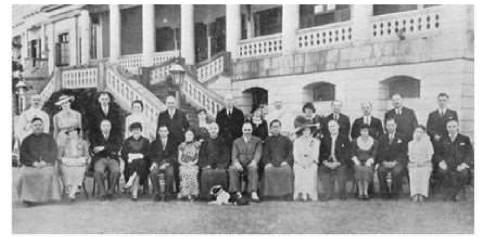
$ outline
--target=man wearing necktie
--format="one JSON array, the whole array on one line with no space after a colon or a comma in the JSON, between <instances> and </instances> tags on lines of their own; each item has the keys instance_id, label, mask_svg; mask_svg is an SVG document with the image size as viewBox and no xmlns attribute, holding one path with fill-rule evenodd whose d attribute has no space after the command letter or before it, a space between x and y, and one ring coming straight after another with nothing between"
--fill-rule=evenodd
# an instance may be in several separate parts
<instances>
[{"instance_id":1,"label":"man wearing necktie","mask_svg":"<svg viewBox=\"0 0 480 237\"><path fill-rule=\"evenodd\" d=\"M339 133L348 138L348 137L350 133L350 122L349 117L342 113L341 114L342 107L343 105L341 101L336 100L331 102L332 113L328 116L326 117L324 126L323 127L323 133L325 136L329 136L328 122L331 120L336 120L339 125Z\"/></svg>"},{"instance_id":2,"label":"man wearing necktie","mask_svg":"<svg viewBox=\"0 0 480 237\"><path fill-rule=\"evenodd\" d=\"M109 93L104 91L99 93L98 100L98 104L92 107L87 116L87 127L90 140L94 135L98 135L101 121L106 119L110 121L111 125L111 130L112 136L119 137L123 137L123 125L124 119L118 107L113 103Z\"/></svg>"},{"instance_id":3,"label":"man wearing necktie","mask_svg":"<svg viewBox=\"0 0 480 237\"><path fill-rule=\"evenodd\" d=\"M234 106L233 101L233 96L228 94L225 98L225 107L217 113L216 120L215 122L219 125L219 136L224 140L226 145L231 148L234 140L242 136L242 127L244 120L244 115L242 111Z\"/></svg>"},{"instance_id":4,"label":"man wearing necktie","mask_svg":"<svg viewBox=\"0 0 480 237\"><path fill-rule=\"evenodd\" d=\"M418 123L415 113L412 109L403 106L403 99L401 95L397 93L392 95L392 103L394 108L389 111L385 114L384 122L391 118L395 119L397 126L397 132L405 135L408 140L407 142L413 139L413 133L415 128L417 127Z\"/></svg>"},{"instance_id":5,"label":"man wearing necktie","mask_svg":"<svg viewBox=\"0 0 480 237\"><path fill-rule=\"evenodd\" d=\"M166 126L169 131L169 137L175 144L179 144L185 140L184 135L185 131L189 128L189 123L184 112L177 108L177 103L176 98L172 96L168 96L166 100L166 104L167 108L166 110L159 114L157 124L157 131L162 126Z\"/></svg>"},{"instance_id":6,"label":"man wearing necktie","mask_svg":"<svg viewBox=\"0 0 480 237\"><path fill-rule=\"evenodd\" d=\"M384 133L383 132L383 126L381 120L371 115L372 107L372 103L370 102L365 102L361 104L361 108L363 115L363 116L356 119L355 120L352 126L351 136L353 140L360 136L360 128L363 124L368 126L369 128L369 135L378 140L379 136Z\"/></svg>"},{"instance_id":7,"label":"man wearing necktie","mask_svg":"<svg viewBox=\"0 0 480 237\"><path fill-rule=\"evenodd\" d=\"M440 93L437 97L438 109L434 111L429 114L426 126L427 132L431 139L433 145L435 154L438 154L441 145L440 140L448 135L446 124L449 120L458 120L458 116L456 111L447 108L449 98L448 94L444 93Z\"/></svg>"}]
</instances>

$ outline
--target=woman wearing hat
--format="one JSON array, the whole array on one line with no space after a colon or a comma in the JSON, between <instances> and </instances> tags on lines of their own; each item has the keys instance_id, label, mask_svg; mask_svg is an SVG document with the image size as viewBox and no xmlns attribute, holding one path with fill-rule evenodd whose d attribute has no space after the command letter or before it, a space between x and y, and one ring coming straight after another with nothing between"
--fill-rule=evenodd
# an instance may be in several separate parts
<instances>
[{"instance_id":1,"label":"woman wearing hat","mask_svg":"<svg viewBox=\"0 0 480 237\"><path fill-rule=\"evenodd\" d=\"M378 143L373 137L369 135L369 131L370 127L368 124L361 124L359 130L361 135L353 141L352 144L353 155L352 160L354 163L355 177L357 182L358 192L358 199L369 200L368 189L369 184L373 182L373 176L374 170L375 158L377 154L378 147Z\"/></svg>"},{"instance_id":2,"label":"woman wearing hat","mask_svg":"<svg viewBox=\"0 0 480 237\"><path fill-rule=\"evenodd\" d=\"M310 129L312 129L312 136L316 138L320 138L322 137L321 132L321 128L324 121L324 118L316 114L316 110L314 105L310 102L309 102L304 105L302 109L303 115L300 115L296 117L294 121L294 125L295 129L297 129L302 125L302 121L307 121L313 125L316 125Z\"/></svg>"},{"instance_id":3,"label":"woman wearing hat","mask_svg":"<svg viewBox=\"0 0 480 237\"><path fill-rule=\"evenodd\" d=\"M87 142L82 139L79 135L81 130L79 127L72 127L74 128L67 129L64 133L68 136L63 146L59 146L59 155L63 177L65 183L66 193L68 194L71 201L75 201L75 195L80 188L82 184L84 177L85 171L88 163L90 159L88 150L88 146Z\"/></svg>"},{"instance_id":4,"label":"woman wearing hat","mask_svg":"<svg viewBox=\"0 0 480 237\"><path fill-rule=\"evenodd\" d=\"M293 168L294 174L294 192L293 199L297 201L303 200L304 201L310 200L314 201L318 200L317 182L317 174L319 154L320 141L313 137L313 131L316 126L304 118L298 118L296 133L298 137L294 142L293 148L294 162Z\"/></svg>"},{"instance_id":5,"label":"woman wearing hat","mask_svg":"<svg viewBox=\"0 0 480 237\"><path fill-rule=\"evenodd\" d=\"M64 145L68 136L66 132L70 129L75 128L80 128L81 132L82 125L82 121L81 114L77 111L73 110L71 107L71 102L74 101L74 97L67 95L61 95L59 100L54 104L61 107L61 111L54 115L53 120L54 133L54 137L58 145Z\"/></svg>"}]
</instances>

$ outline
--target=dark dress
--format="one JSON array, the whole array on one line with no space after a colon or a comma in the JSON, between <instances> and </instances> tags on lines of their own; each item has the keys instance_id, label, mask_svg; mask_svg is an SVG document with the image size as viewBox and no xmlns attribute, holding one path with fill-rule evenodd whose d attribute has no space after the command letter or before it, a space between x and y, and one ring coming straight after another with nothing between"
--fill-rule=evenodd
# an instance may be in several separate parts
<instances>
[{"instance_id":1,"label":"dark dress","mask_svg":"<svg viewBox=\"0 0 480 237\"><path fill-rule=\"evenodd\" d=\"M261 118L261 123L254 123L252 118L251 118L247 120L251 124L253 129L252 134L253 135L259 138L263 141L268 137L268 125L266 120L262 119Z\"/></svg>"},{"instance_id":2,"label":"dark dress","mask_svg":"<svg viewBox=\"0 0 480 237\"><path fill-rule=\"evenodd\" d=\"M199 159L198 165L201 169L200 178L200 197L206 199L210 197L209 191L212 186L220 184L226 190L228 189L227 170L229 164L230 158L229 149L225 142L222 138L217 137L213 139L209 138L203 142L200 148ZM210 165L211 169L203 169L203 168Z\"/></svg>"},{"instance_id":3,"label":"dark dress","mask_svg":"<svg viewBox=\"0 0 480 237\"><path fill-rule=\"evenodd\" d=\"M140 178L140 183L145 184L143 183L147 180L150 164L148 156L150 151L150 145L148 139L141 137L137 140L131 136L125 140L122 149L121 153L121 157L124 161L126 166L124 172L125 178L130 177L135 171ZM139 153L143 155L143 158L133 160L130 164L128 161L128 154L131 154Z\"/></svg>"},{"instance_id":4,"label":"dark dress","mask_svg":"<svg viewBox=\"0 0 480 237\"><path fill-rule=\"evenodd\" d=\"M371 139L373 140L370 146L364 147L358 144L359 137L352 142L352 150L353 154L352 155L358 157L356 158L360 161L360 165L354 165L355 172L355 176L358 181L367 181L371 183L373 180L374 167L374 163L371 164L371 166L366 166L365 163L368 159L373 158L375 162L375 158L377 154L378 146L378 142L372 138Z\"/></svg>"},{"instance_id":5,"label":"dark dress","mask_svg":"<svg viewBox=\"0 0 480 237\"><path fill-rule=\"evenodd\" d=\"M280 135L275 136L270 136L265 140L263 152L263 164L271 164L274 166L264 170L264 176L261 183L261 190L264 196L277 197L293 193L293 174L292 170L293 160L293 144L288 137ZM289 166L281 166L282 162L287 162Z\"/></svg>"}]
</instances>

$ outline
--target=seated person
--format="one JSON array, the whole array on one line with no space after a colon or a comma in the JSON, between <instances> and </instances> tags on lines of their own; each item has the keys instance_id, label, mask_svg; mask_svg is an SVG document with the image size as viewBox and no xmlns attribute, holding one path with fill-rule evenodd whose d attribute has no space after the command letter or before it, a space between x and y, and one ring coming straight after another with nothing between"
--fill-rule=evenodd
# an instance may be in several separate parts
<instances>
[{"instance_id":1,"label":"seated person","mask_svg":"<svg viewBox=\"0 0 480 237\"><path fill-rule=\"evenodd\" d=\"M150 151L150 145L149 140L142 135L142 125L138 122L133 122L129 127L129 133L131 136L126 139L122 147L121 156L124 162L126 167L125 172L125 177L129 177L127 182L124 188L131 188L132 200L137 202L138 196L138 190L141 180L144 185L147 181L148 171L148 155Z\"/></svg>"},{"instance_id":2,"label":"seated person","mask_svg":"<svg viewBox=\"0 0 480 237\"><path fill-rule=\"evenodd\" d=\"M175 180L174 171L174 162L177 156L177 148L174 141L168 137L169 132L167 126L161 125L158 129L158 137L151 145L150 159L151 159L150 173L149 177L153 185L154 199L155 202L161 201L166 201L171 198L173 192L173 188ZM161 179L162 183L159 183Z\"/></svg>"},{"instance_id":3,"label":"seated person","mask_svg":"<svg viewBox=\"0 0 480 237\"><path fill-rule=\"evenodd\" d=\"M64 184L67 192L69 196L70 201L74 201L76 193L80 190L84 177L87 166L90 159L88 149L89 148L87 142L82 139L79 135L81 130L78 126L70 129L66 131L67 138L65 144L59 147L59 155L61 164L61 168L65 184Z\"/></svg>"},{"instance_id":4,"label":"seated person","mask_svg":"<svg viewBox=\"0 0 480 237\"><path fill-rule=\"evenodd\" d=\"M178 196L180 198L186 198L190 201L192 201L198 197L199 191L198 176L199 170L197 165L198 161L200 147L200 143L194 139L195 136L192 130L188 129L185 133L185 141L180 144L178 148L178 161L180 165L179 167L180 185L180 192Z\"/></svg>"},{"instance_id":5,"label":"seated person","mask_svg":"<svg viewBox=\"0 0 480 237\"><path fill-rule=\"evenodd\" d=\"M374 169L375 159L377 155L378 147L378 142L369 134L370 128L367 124L361 124L358 129L359 129L359 135L352 143L352 150L353 154L352 160L354 164L355 178L357 183L358 195L358 199L364 200L368 200L369 196L368 192L369 186L373 181L373 177Z\"/></svg>"},{"instance_id":6,"label":"seated person","mask_svg":"<svg viewBox=\"0 0 480 237\"><path fill-rule=\"evenodd\" d=\"M426 128L420 124L414 131L413 140L408 143L408 156L409 160L408 167L410 182L409 181L410 190L410 194L413 202L423 202L428 196L430 180L430 176L432 171L432 156L434 152L433 146L429 138L426 134Z\"/></svg>"},{"instance_id":7,"label":"seated person","mask_svg":"<svg viewBox=\"0 0 480 237\"><path fill-rule=\"evenodd\" d=\"M113 135L111 130L112 126L109 120L104 119L100 123L100 131L91 135L91 150L94 155L93 156L92 162L94 170L94 176L96 183L98 186L98 193L101 200L113 199L113 195L114 189L119 180L120 174L119 158L118 155L121 144L121 136L117 136ZM105 180L105 173L108 169L109 173L109 186L107 191L105 191L104 178Z\"/></svg>"},{"instance_id":8,"label":"seated person","mask_svg":"<svg viewBox=\"0 0 480 237\"><path fill-rule=\"evenodd\" d=\"M258 188L258 164L262 155L262 146L260 138L256 137L252 135L253 129L251 123L245 122L242 127L243 136L233 141L232 150L232 162L229 168L229 174L230 182L229 191L232 193L236 193L237 198L241 198L241 174L247 174L248 183L247 192L251 194L252 201L259 201L257 190Z\"/></svg>"},{"instance_id":9,"label":"seated person","mask_svg":"<svg viewBox=\"0 0 480 237\"><path fill-rule=\"evenodd\" d=\"M228 186L227 170L230 159L230 150L223 139L218 136L219 129L218 124L214 122L208 125L209 138L203 141L201 147L200 146L199 160L198 164L201 170L200 181L200 198L207 199L210 197L210 188L216 185L221 185L226 190Z\"/></svg>"},{"instance_id":10,"label":"seated person","mask_svg":"<svg viewBox=\"0 0 480 237\"><path fill-rule=\"evenodd\" d=\"M473 167L474 154L471 142L468 136L459 133L459 128L458 121L454 120L451 120L446 123L448 134L448 136L441 138L441 144L440 153L435 162L435 169L439 180L445 191L444 196L445 200L459 201L459 194L463 187L468 183L470 176L470 171Z\"/></svg>"},{"instance_id":11,"label":"seated person","mask_svg":"<svg viewBox=\"0 0 480 237\"><path fill-rule=\"evenodd\" d=\"M334 190L335 179L337 180L339 187L339 196L340 200L346 200L346 186L347 170L351 168L351 144L347 136L340 134L339 129L339 123L335 120L330 120L328 123L328 135L322 138L320 148L320 161L319 174L322 185L326 193L322 199L322 201L326 201L330 200L333 194Z\"/></svg>"},{"instance_id":12,"label":"seated person","mask_svg":"<svg viewBox=\"0 0 480 237\"><path fill-rule=\"evenodd\" d=\"M20 162L23 166L20 171L21 173L17 186L17 191L19 199L27 206L31 206L40 203L52 201L57 201L61 200L61 186L54 166L57 159L57 145L52 136L48 134L44 133L43 122L41 118L35 116L31 122L33 133L27 136L23 141L20 148Z\"/></svg>"},{"instance_id":13,"label":"seated person","mask_svg":"<svg viewBox=\"0 0 480 237\"><path fill-rule=\"evenodd\" d=\"M263 162L265 163L264 176L262 180L262 184L263 196L272 197L291 196L293 189L293 175L292 171L293 159L293 145L288 137L281 135L281 131L282 125L280 121L275 119L270 124L270 130L272 135L266 138L263 151Z\"/></svg>"},{"instance_id":14,"label":"seated person","mask_svg":"<svg viewBox=\"0 0 480 237\"><path fill-rule=\"evenodd\" d=\"M396 132L397 128L396 122L393 118L387 119L385 126L387 133L380 136L379 141L378 154L377 158L378 168L377 173L380 186L380 196L384 199L398 198L402 185L402 179L405 172L404 172L407 161L407 151L408 141L404 135ZM390 191L387 184L387 176L390 172L392 181Z\"/></svg>"}]
</instances>

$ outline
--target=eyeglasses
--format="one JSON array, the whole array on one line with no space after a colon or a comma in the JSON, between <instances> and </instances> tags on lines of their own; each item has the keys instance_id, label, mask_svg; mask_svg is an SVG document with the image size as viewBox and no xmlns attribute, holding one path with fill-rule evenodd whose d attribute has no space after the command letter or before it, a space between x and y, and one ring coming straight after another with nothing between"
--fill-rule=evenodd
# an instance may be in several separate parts
<instances>
[{"instance_id":1,"label":"eyeglasses","mask_svg":"<svg viewBox=\"0 0 480 237\"><path fill-rule=\"evenodd\" d=\"M251 129L243 129L244 132L251 132L253 130Z\"/></svg>"}]
</instances>

